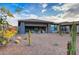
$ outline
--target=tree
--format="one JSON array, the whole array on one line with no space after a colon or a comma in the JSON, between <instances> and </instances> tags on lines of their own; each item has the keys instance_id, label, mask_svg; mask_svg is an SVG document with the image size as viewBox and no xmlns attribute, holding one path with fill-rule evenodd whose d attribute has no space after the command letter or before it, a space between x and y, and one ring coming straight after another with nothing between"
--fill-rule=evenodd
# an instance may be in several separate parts
<instances>
[{"instance_id":1,"label":"tree","mask_svg":"<svg viewBox=\"0 0 79 59\"><path fill-rule=\"evenodd\" d=\"M4 41L4 33L6 29L6 24L8 27L8 22L6 21L7 17L14 17L12 13L10 13L10 11L4 7L1 7L0 10L0 28L2 28L1 31L2 31L2 35L1 36L3 37L0 37L0 43ZM1 34L1 33L0 32L0 34Z\"/></svg>"}]
</instances>

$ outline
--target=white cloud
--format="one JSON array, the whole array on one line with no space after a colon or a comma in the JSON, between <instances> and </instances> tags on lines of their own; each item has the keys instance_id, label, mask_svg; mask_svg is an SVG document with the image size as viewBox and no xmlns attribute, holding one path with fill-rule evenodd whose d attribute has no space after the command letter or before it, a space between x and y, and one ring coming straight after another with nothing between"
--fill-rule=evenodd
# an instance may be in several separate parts
<instances>
[{"instance_id":1,"label":"white cloud","mask_svg":"<svg viewBox=\"0 0 79 59\"><path fill-rule=\"evenodd\" d=\"M41 12L43 13L48 10L45 8L49 5L47 3L43 3L41 4L42 8Z\"/></svg>"},{"instance_id":2,"label":"white cloud","mask_svg":"<svg viewBox=\"0 0 79 59\"><path fill-rule=\"evenodd\" d=\"M63 9L59 6L52 6L52 9L56 11L61 11Z\"/></svg>"},{"instance_id":3,"label":"white cloud","mask_svg":"<svg viewBox=\"0 0 79 59\"><path fill-rule=\"evenodd\" d=\"M79 4L77 3L66 3L66 4L59 6L52 6L52 9L56 11L62 11L62 13L60 13L56 16L63 18L75 18L73 19L79 18Z\"/></svg>"},{"instance_id":4,"label":"white cloud","mask_svg":"<svg viewBox=\"0 0 79 59\"><path fill-rule=\"evenodd\" d=\"M62 3L59 3L60 6Z\"/></svg>"},{"instance_id":5,"label":"white cloud","mask_svg":"<svg viewBox=\"0 0 79 59\"><path fill-rule=\"evenodd\" d=\"M30 13L30 10L24 9L26 10L21 11L25 13Z\"/></svg>"},{"instance_id":6,"label":"white cloud","mask_svg":"<svg viewBox=\"0 0 79 59\"><path fill-rule=\"evenodd\" d=\"M8 23L14 26L17 26L18 25L17 21L19 21L17 19L8 17L7 19Z\"/></svg>"},{"instance_id":7,"label":"white cloud","mask_svg":"<svg viewBox=\"0 0 79 59\"><path fill-rule=\"evenodd\" d=\"M70 17L68 16L76 18L79 14L79 4L74 4L70 7L72 8L69 8L65 13L65 17Z\"/></svg>"},{"instance_id":8,"label":"white cloud","mask_svg":"<svg viewBox=\"0 0 79 59\"><path fill-rule=\"evenodd\" d=\"M46 20L50 20L50 21L54 20L59 19L58 17L54 16L41 16L43 17L39 17L39 19Z\"/></svg>"},{"instance_id":9,"label":"white cloud","mask_svg":"<svg viewBox=\"0 0 79 59\"><path fill-rule=\"evenodd\" d=\"M14 14L14 18L8 17L7 19L8 23L14 26L17 26L18 24L18 20L22 20L29 19L38 19L38 16L33 14L19 14L21 15L17 14Z\"/></svg>"},{"instance_id":10,"label":"white cloud","mask_svg":"<svg viewBox=\"0 0 79 59\"><path fill-rule=\"evenodd\" d=\"M47 9L44 9L40 12L44 13L46 10Z\"/></svg>"},{"instance_id":11,"label":"white cloud","mask_svg":"<svg viewBox=\"0 0 79 59\"><path fill-rule=\"evenodd\" d=\"M63 19L55 16L45 16L43 17L39 17L40 20L43 20L56 23L61 23L62 22L69 21L67 19Z\"/></svg>"},{"instance_id":12,"label":"white cloud","mask_svg":"<svg viewBox=\"0 0 79 59\"><path fill-rule=\"evenodd\" d=\"M42 3L42 7L45 8L49 5L45 3Z\"/></svg>"},{"instance_id":13,"label":"white cloud","mask_svg":"<svg viewBox=\"0 0 79 59\"><path fill-rule=\"evenodd\" d=\"M38 18L38 16L34 14L30 14L22 13L23 14L18 15L20 14L16 14L14 15L16 19L25 19L34 18L34 19Z\"/></svg>"},{"instance_id":14,"label":"white cloud","mask_svg":"<svg viewBox=\"0 0 79 59\"><path fill-rule=\"evenodd\" d=\"M73 7L75 4L76 3L65 3L64 5L58 6L60 5L54 6L52 6L52 9L58 11L66 11Z\"/></svg>"},{"instance_id":15,"label":"white cloud","mask_svg":"<svg viewBox=\"0 0 79 59\"><path fill-rule=\"evenodd\" d=\"M59 22L60 21L65 22L66 21L70 22L75 21L79 21L79 4L77 3L67 3L69 4L65 4L60 6L52 6L52 9L56 11L63 11L58 14L57 13L57 17L59 17L64 20L56 20Z\"/></svg>"},{"instance_id":16,"label":"white cloud","mask_svg":"<svg viewBox=\"0 0 79 59\"><path fill-rule=\"evenodd\" d=\"M33 19L38 19L38 16L33 14L27 14L26 17L27 15L26 19L30 19L28 18Z\"/></svg>"}]
</instances>

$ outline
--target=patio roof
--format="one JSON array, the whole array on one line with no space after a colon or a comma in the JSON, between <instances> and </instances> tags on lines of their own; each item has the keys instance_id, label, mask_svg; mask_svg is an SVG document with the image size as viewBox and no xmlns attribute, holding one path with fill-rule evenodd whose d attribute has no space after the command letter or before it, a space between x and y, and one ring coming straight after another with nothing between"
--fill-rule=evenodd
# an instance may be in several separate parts
<instances>
[{"instance_id":1,"label":"patio roof","mask_svg":"<svg viewBox=\"0 0 79 59\"><path fill-rule=\"evenodd\" d=\"M22 20L18 20L18 22L35 22L46 23L55 23L50 21L45 20L35 19L24 19Z\"/></svg>"},{"instance_id":2,"label":"patio roof","mask_svg":"<svg viewBox=\"0 0 79 59\"><path fill-rule=\"evenodd\" d=\"M79 22L79 18L73 19L74 18L63 19L65 18L60 18L53 16L49 17L44 17L40 18L40 19L52 22L57 24L62 23L66 23L64 22L68 23L66 22L70 23L75 22Z\"/></svg>"},{"instance_id":3,"label":"patio roof","mask_svg":"<svg viewBox=\"0 0 79 59\"><path fill-rule=\"evenodd\" d=\"M67 24L65 25L69 24L72 24L72 22L77 22L75 23L79 24L79 19L74 19L76 20L72 19L66 19L58 18L54 18L50 17L52 18L46 18L34 19L29 19L19 20L17 21L21 21L25 22L23 21L28 22L38 22L49 23L62 24Z\"/></svg>"}]
</instances>

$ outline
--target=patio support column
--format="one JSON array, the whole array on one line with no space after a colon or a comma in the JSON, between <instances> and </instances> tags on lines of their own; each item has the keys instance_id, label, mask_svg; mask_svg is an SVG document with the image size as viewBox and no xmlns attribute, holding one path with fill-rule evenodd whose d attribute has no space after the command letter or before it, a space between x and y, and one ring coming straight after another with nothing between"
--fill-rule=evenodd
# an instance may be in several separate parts
<instances>
[{"instance_id":1,"label":"patio support column","mask_svg":"<svg viewBox=\"0 0 79 59\"><path fill-rule=\"evenodd\" d=\"M48 24L48 33L52 32L51 31L50 28L51 30L51 24Z\"/></svg>"},{"instance_id":2,"label":"patio support column","mask_svg":"<svg viewBox=\"0 0 79 59\"><path fill-rule=\"evenodd\" d=\"M57 29L59 34L61 35L62 30L61 29L61 24L58 24L58 28Z\"/></svg>"},{"instance_id":3,"label":"patio support column","mask_svg":"<svg viewBox=\"0 0 79 59\"><path fill-rule=\"evenodd\" d=\"M48 26L46 26L46 33L48 33Z\"/></svg>"},{"instance_id":4,"label":"patio support column","mask_svg":"<svg viewBox=\"0 0 79 59\"><path fill-rule=\"evenodd\" d=\"M79 33L79 25L77 25L77 33Z\"/></svg>"}]
</instances>

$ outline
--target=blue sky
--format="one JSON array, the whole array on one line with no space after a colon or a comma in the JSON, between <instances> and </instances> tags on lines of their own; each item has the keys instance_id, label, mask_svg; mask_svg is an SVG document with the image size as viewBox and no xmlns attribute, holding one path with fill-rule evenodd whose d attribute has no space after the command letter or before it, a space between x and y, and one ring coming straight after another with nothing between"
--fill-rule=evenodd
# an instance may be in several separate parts
<instances>
[{"instance_id":1,"label":"blue sky","mask_svg":"<svg viewBox=\"0 0 79 59\"><path fill-rule=\"evenodd\" d=\"M7 20L10 24L15 25L17 25L17 21L19 21L16 19L20 19L21 17L21 19L28 18L28 17L31 18L35 18L45 16L55 16L60 13L61 13L61 11L57 11L51 8L54 6L60 6L64 4L60 3L62 4L56 3L47 3L49 4L45 3L0 3L0 8L3 7L7 8L5 9L9 9L9 10L15 17L15 19L11 20L10 19L12 18L10 18ZM18 13L16 11L17 7L18 8L22 9L22 11Z\"/></svg>"},{"instance_id":2,"label":"blue sky","mask_svg":"<svg viewBox=\"0 0 79 59\"><path fill-rule=\"evenodd\" d=\"M79 4L77 3L0 3L0 8L3 7L4 7L9 10L10 10L10 11L14 16L14 18L12 18L8 17L7 20L9 23L15 26L17 26L19 18L20 19L26 19L30 18L39 19L41 18L47 20L44 18L49 18L49 19L51 22L50 17L53 21L55 17L55 19L58 18L56 19L62 18L64 20L63 18L68 18L66 19L70 18L74 19L72 18L79 18ZM21 12L17 13L16 10L18 8L22 9L21 10ZM12 19L14 20L9 20Z\"/></svg>"},{"instance_id":3,"label":"blue sky","mask_svg":"<svg viewBox=\"0 0 79 59\"><path fill-rule=\"evenodd\" d=\"M39 16L46 15L44 16L49 16L54 15L54 16L58 14L59 12L60 14L60 11L56 11L51 8L54 6L60 6L64 4L54 3L48 3L44 8L41 3L2 3L1 5L0 3L0 7L4 6L5 7L11 11L13 13L17 12L15 11L17 7L18 8L22 8L24 10L28 10L23 13L30 14L34 14ZM45 12L41 12L41 10L44 10L42 9L47 10Z\"/></svg>"}]
</instances>

